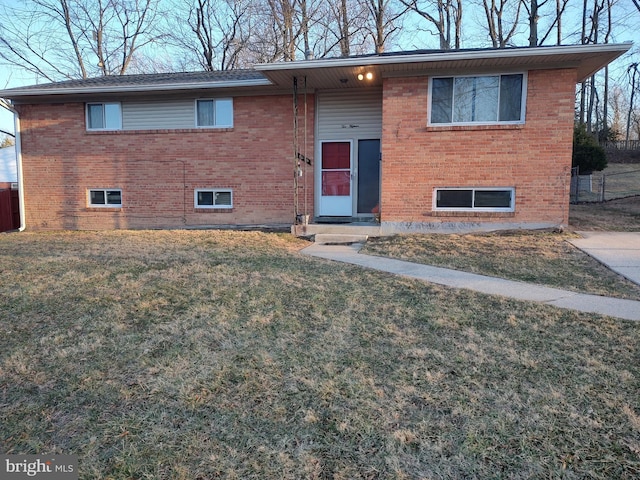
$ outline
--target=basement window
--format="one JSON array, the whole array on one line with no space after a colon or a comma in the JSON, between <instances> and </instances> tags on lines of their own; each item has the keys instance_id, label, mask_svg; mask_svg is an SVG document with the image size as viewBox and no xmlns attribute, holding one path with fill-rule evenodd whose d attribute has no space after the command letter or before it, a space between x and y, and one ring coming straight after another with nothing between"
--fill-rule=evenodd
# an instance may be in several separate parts
<instances>
[{"instance_id":1,"label":"basement window","mask_svg":"<svg viewBox=\"0 0 640 480\"><path fill-rule=\"evenodd\" d=\"M88 192L88 205L91 207L99 207L122 208L122 189L90 189Z\"/></svg>"},{"instance_id":2,"label":"basement window","mask_svg":"<svg viewBox=\"0 0 640 480\"><path fill-rule=\"evenodd\" d=\"M513 212L515 208L515 189L510 187L508 188L457 188L435 189L434 202L434 210L453 211L474 211L497 212Z\"/></svg>"},{"instance_id":3,"label":"basement window","mask_svg":"<svg viewBox=\"0 0 640 480\"><path fill-rule=\"evenodd\" d=\"M229 209L233 208L233 195L231 189L196 189L194 193L194 207L197 208L220 209Z\"/></svg>"},{"instance_id":4,"label":"basement window","mask_svg":"<svg viewBox=\"0 0 640 480\"><path fill-rule=\"evenodd\" d=\"M113 102L111 103L88 103L86 106L86 120L87 130L122 130L122 122L121 107L120 103Z\"/></svg>"}]
</instances>

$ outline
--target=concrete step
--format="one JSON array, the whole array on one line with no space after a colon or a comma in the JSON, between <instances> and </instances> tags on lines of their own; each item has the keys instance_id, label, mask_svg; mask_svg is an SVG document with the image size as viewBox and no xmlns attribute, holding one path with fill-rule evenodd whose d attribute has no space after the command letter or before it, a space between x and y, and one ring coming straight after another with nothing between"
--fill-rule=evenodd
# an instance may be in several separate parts
<instances>
[{"instance_id":1,"label":"concrete step","mask_svg":"<svg viewBox=\"0 0 640 480\"><path fill-rule=\"evenodd\" d=\"M368 236L361 234L333 234L328 233L324 234L315 234L315 243L320 245L335 244L345 244L362 243L366 242Z\"/></svg>"},{"instance_id":2,"label":"concrete step","mask_svg":"<svg viewBox=\"0 0 640 480\"><path fill-rule=\"evenodd\" d=\"M339 225L333 224L292 225L292 234L298 236L309 237L321 234L334 234L357 235L363 235L373 237L380 236L380 226L376 224L372 224L343 224Z\"/></svg>"}]
</instances>

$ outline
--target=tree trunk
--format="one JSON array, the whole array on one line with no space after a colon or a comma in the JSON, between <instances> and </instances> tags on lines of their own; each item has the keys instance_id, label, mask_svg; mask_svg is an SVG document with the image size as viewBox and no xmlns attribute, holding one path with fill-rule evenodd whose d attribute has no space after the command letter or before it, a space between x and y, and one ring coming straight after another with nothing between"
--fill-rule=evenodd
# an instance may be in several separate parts
<instances>
[{"instance_id":1,"label":"tree trunk","mask_svg":"<svg viewBox=\"0 0 640 480\"><path fill-rule=\"evenodd\" d=\"M530 31L529 40L529 46L534 47L538 45L538 0L531 0L530 4L529 17L529 27Z\"/></svg>"}]
</instances>

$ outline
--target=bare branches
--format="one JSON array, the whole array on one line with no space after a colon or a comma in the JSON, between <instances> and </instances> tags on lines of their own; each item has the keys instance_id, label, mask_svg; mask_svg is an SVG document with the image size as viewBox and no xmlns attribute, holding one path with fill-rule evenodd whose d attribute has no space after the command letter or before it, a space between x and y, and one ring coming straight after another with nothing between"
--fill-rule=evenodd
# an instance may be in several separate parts
<instances>
[{"instance_id":1,"label":"bare branches","mask_svg":"<svg viewBox=\"0 0 640 480\"><path fill-rule=\"evenodd\" d=\"M515 33L518 26L519 19L522 2L518 1L514 9L513 2L508 0L483 0L483 4L489 37L494 48L503 48L509 45ZM511 22L511 27L506 26Z\"/></svg>"},{"instance_id":2,"label":"bare branches","mask_svg":"<svg viewBox=\"0 0 640 480\"><path fill-rule=\"evenodd\" d=\"M402 17L408 11L408 7L404 6L399 9L394 8L394 3L390 0L362 0L364 3L369 13L369 20L365 27L374 44L375 53L383 53L388 39L402 27L399 24Z\"/></svg>"},{"instance_id":3,"label":"bare branches","mask_svg":"<svg viewBox=\"0 0 640 480\"><path fill-rule=\"evenodd\" d=\"M458 49L461 47L461 37L462 17L463 9L462 0L437 0L433 1L405 0L400 0L407 8L420 16L435 27L439 40L440 49L448 50L453 48ZM453 32L453 44L452 41L452 30ZM432 7L435 11L430 10Z\"/></svg>"},{"instance_id":4,"label":"bare branches","mask_svg":"<svg viewBox=\"0 0 640 480\"><path fill-rule=\"evenodd\" d=\"M158 40L152 29L157 13L158 0L28 0L22 9L4 7L3 17L7 19L0 24L0 43L3 47L0 51L0 58L7 64L22 68L48 80L118 74L123 74L129 69L133 59L145 45Z\"/></svg>"}]
</instances>

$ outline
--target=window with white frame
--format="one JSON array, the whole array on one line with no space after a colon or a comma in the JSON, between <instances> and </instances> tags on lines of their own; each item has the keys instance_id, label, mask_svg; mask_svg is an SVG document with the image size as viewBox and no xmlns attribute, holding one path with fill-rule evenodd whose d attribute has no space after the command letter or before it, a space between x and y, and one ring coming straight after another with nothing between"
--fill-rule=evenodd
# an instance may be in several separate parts
<instances>
[{"instance_id":1,"label":"window with white frame","mask_svg":"<svg viewBox=\"0 0 640 480\"><path fill-rule=\"evenodd\" d=\"M122 129L122 124L121 105L117 102L111 102L107 103L87 103L86 108L86 124L88 130L118 130Z\"/></svg>"},{"instance_id":2,"label":"window with white frame","mask_svg":"<svg viewBox=\"0 0 640 480\"><path fill-rule=\"evenodd\" d=\"M434 210L461 211L509 212L513 212L515 207L515 189L511 187L506 188L439 188L435 189L434 202Z\"/></svg>"},{"instance_id":3,"label":"window with white frame","mask_svg":"<svg viewBox=\"0 0 640 480\"><path fill-rule=\"evenodd\" d=\"M430 124L438 125L443 124L481 124L504 123L524 123L525 105L526 76L521 73L515 74L472 76L444 77L435 77L430 80Z\"/></svg>"},{"instance_id":4,"label":"window with white frame","mask_svg":"<svg viewBox=\"0 0 640 480\"><path fill-rule=\"evenodd\" d=\"M230 98L218 98L216 99L200 99L196 101L196 121L198 127L228 128L233 127L233 100Z\"/></svg>"},{"instance_id":5,"label":"window with white frame","mask_svg":"<svg viewBox=\"0 0 640 480\"><path fill-rule=\"evenodd\" d=\"M229 209L233 208L233 194L231 189L196 189L194 193L194 204L195 208L224 209Z\"/></svg>"},{"instance_id":6,"label":"window with white frame","mask_svg":"<svg viewBox=\"0 0 640 480\"><path fill-rule=\"evenodd\" d=\"M87 193L88 205L92 207L103 207L118 208L122 207L122 189L89 189Z\"/></svg>"}]
</instances>

